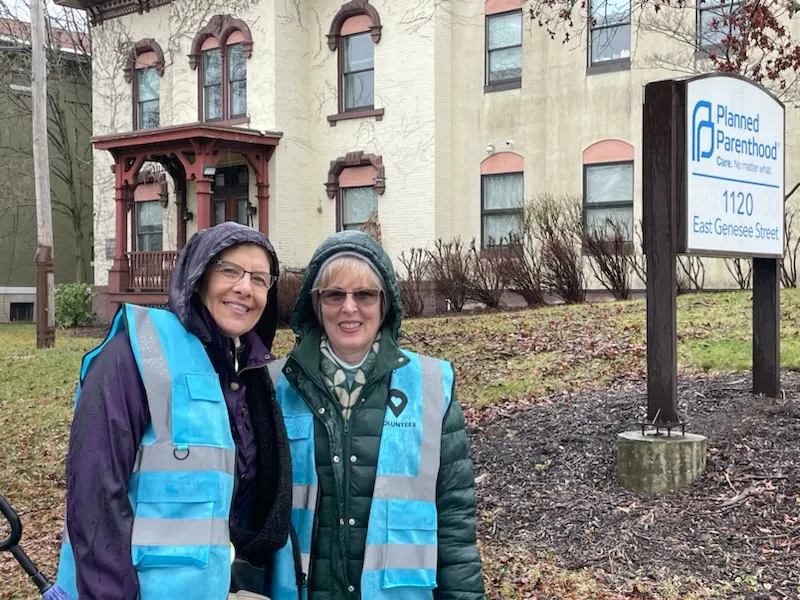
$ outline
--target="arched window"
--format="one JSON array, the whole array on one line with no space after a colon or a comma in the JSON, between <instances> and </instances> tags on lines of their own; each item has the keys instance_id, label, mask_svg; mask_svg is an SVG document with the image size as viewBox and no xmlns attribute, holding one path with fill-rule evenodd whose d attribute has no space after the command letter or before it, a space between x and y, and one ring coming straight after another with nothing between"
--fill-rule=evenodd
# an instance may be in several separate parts
<instances>
[{"instance_id":1,"label":"arched window","mask_svg":"<svg viewBox=\"0 0 800 600\"><path fill-rule=\"evenodd\" d=\"M584 225L585 232L606 231L608 235L612 235L618 226L625 233L625 242L632 242L633 236L634 146L621 140L607 139L592 144L583 151Z\"/></svg>"},{"instance_id":2,"label":"arched window","mask_svg":"<svg viewBox=\"0 0 800 600\"><path fill-rule=\"evenodd\" d=\"M481 164L481 248L486 248L497 245L507 245L515 234L519 234L524 206L524 187L523 183L524 167L524 158L515 152L498 152L484 159Z\"/></svg>"},{"instance_id":3,"label":"arched window","mask_svg":"<svg viewBox=\"0 0 800 600\"><path fill-rule=\"evenodd\" d=\"M370 116L374 116L381 120L384 109L375 109L374 47L380 40L382 27L378 13L368 0L353 0L341 7L333 19L328 37L329 49L338 52L338 101L337 114L327 117L333 126L339 120Z\"/></svg>"},{"instance_id":4,"label":"arched window","mask_svg":"<svg viewBox=\"0 0 800 600\"><path fill-rule=\"evenodd\" d=\"M225 15L216 15L210 21L195 37L189 57L191 69L198 69L198 111L200 121L231 120L245 120L247 115L247 73L246 60L252 56L253 43L249 28L244 21Z\"/></svg>"},{"instance_id":5,"label":"arched window","mask_svg":"<svg viewBox=\"0 0 800 600\"><path fill-rule=\"evenodd\" d=\"M141 40L134 45L130 52L124 69L126 81L132 84L133 110L133 129L143 129L159 127L160 123L160 78L164 72L164 56L161 47L153 38Z\"/></svg>"},{"instance_id":6,"label":"arched window","mask_svg":"<svg viewBox=\"0 0 800 600\"><path fill-rule=\"evenodd\" d=\"M329 197L337 200L337 217L336 224L337 230L358 229L367 221L372 214L378 212L378 196L385 192L385 174L382 157L371 154L365 154L359 151L350 153L331 162L325 189Z\"/></svg>"}]
</instances>

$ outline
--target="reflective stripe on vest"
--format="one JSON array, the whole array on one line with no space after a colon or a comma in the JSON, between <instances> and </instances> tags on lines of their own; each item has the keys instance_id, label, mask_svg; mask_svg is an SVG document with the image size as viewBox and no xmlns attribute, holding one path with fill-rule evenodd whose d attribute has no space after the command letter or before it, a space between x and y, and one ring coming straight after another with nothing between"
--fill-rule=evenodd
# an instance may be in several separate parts
<instances>
[{"instance_id":1,"label":"reflective stripe on vest","mask_svg":"<svg viewBox=\"0 0 800 600\"><path fill-rule=\"evenodd\" d=\"M400 597L411 600L432 598L432 589L436 587L438 548L438 516L436 506L436 486L439 468L443 417L450 404L453 373L450 363L404 351L411 361L391 374L389 405L386 410L379 451L375 486L370 511L361 584L361 597L380 600ZM317 480L314 450L313 416L308 406L281 373L285 360L270 363L269 368L286 421L293 462L293 524L298 532L304 572L308 574L317 494ZM284 594L273 591L273 600L297 598L297 590L287 581L280 581ZM288 546L281 553L287 561L292 551Z\"/></svg>"},{"instance_id":2,"label":"reflective stripe on vest","mask_svg":"<svg viewBox=\"0 0 800 600\"><path fill-rule=\"evenodd\" d=\"M132 542L132 561L137 570L141 600L189 597L205 600L226 598L230 585L230 557L229 516L233 494L235 471L235 450L225 401L218 377L200 341L185 330L174 314L169 311L126 305L115 318L112 333L125 326L144 387L151 419L140 445L129 486L129 498L134 511ZM74 560L65 527L58 584L65 583L76 598ZM98 351L92 351L85 357L81 372L82 380Z\"/></svg>"}]
</instances>

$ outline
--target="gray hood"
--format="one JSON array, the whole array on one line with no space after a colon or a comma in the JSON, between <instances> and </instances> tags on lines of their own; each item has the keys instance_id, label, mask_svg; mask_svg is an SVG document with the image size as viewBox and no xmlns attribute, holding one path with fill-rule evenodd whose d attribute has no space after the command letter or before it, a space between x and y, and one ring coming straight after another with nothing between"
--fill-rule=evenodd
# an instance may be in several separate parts
<instances>
[{"instance_id":1,"label":"gray hood","mask_svg":"<svg viewBox=\"0 0 800 600\"><path fill-rule=\"evenodd\" d=\"M249 243L259 245L265 249L270 260L272 275L279 276L279 266L276 253L271 243L265 235L249 227L233 222L227 222L202 230L193 236L179 254L175 270L171 279L168 304L171 311L176 315L187 330L192 331L192 298L201 279L208 265L216 256L229 247L243 243ZM270 351L277 326L277 294L278 282L269 289L267 306L261 318L253 330Z\"/></svg>"}]
</instances>

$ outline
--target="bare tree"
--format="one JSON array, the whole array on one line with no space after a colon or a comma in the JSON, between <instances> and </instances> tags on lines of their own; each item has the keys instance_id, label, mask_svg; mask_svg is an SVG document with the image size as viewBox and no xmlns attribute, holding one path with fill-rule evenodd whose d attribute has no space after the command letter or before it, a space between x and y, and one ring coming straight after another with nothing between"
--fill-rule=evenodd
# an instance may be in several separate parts
<instances>
[{"instance_id":1,"label":"bare tree","mask_svg":"<svg viewBox=\"0 0 800 600\"><path fill-rule=\"evenodd\" d=\"M399 277L400 293L405 317L416 317L423 314L425 307L423 288L429 269L430 258L423 248L412 248L407 256L403 250L399 260L405 270L405 274Z\"/></svg>"}]
</instances>

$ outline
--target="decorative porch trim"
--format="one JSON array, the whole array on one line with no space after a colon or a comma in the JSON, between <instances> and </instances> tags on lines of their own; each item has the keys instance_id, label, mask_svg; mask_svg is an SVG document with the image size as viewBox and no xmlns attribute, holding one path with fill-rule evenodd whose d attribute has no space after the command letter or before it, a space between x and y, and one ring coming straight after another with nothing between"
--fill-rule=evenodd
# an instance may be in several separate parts
<instances>
[{"instance_id":1,"label":"decorative porch trim","mask_svg":"<svg viewBox=\"0 0 800 600\"><path fill-rule=\"evenodd\" d=\"M242 43L245 58L249 59L252 55L253 43L252 36L248 25L242 20L234 18L230 15L215 15L196 35L192 43L191 52L188 56L191 70L195 70L199 66L202 55L202 45L208 38L213 37L221 48L225 46L228 38L233 32L239 31L245 39Z\"/></svg>"},{"instance_id":2,"label":"decorative porch trim","mask_svg":"<svg viewBox=\"0 0 800 600\"><path fill-rule=\"evenodd\" d=\"M385 169L382 160L382 156L371 154L365 154L361 151L357 151L348 153L344 156L331 161L326 184L326 193L330 199L335 199L339 191L339 176L344 169L354 167L371 166L375 168L376 173L374 187L378 195L382 195L385 191Z\"/></svg>"},{"instance_id":3,"label":"decorative porch trim","mask_svg":"<svg viewBox=\"0 0 800 600\"><path fill-rule=\"evenodd\" d=\"M336 51L339 47L342 27L346 20L351 17L361 15L366 15L371 19L370 31L373 42L378 43L381 38L381 34L382 26L379 14L374 6L370 5L368 0L352 0L342 6L333 18L329 32L327 35L328 44L331 51Z\"/></svg>"},{"instance_id":4,"label":"decorative porch trim","mask_svg":"<svg viewBox=\"0 0 800 600\"><path fill-rule=\"evenodd\" d=\"M165 61L162 49L158 43L152 38L147 38L138 41L134 44L129 53L124 68L124 76L127 83L132 83L135 70L136 62L139 56L148 52L154 52L157 57L156 63L153 65L156 69L159 76L163 76L165 68Z\"/></svg>"}]
</instances>

